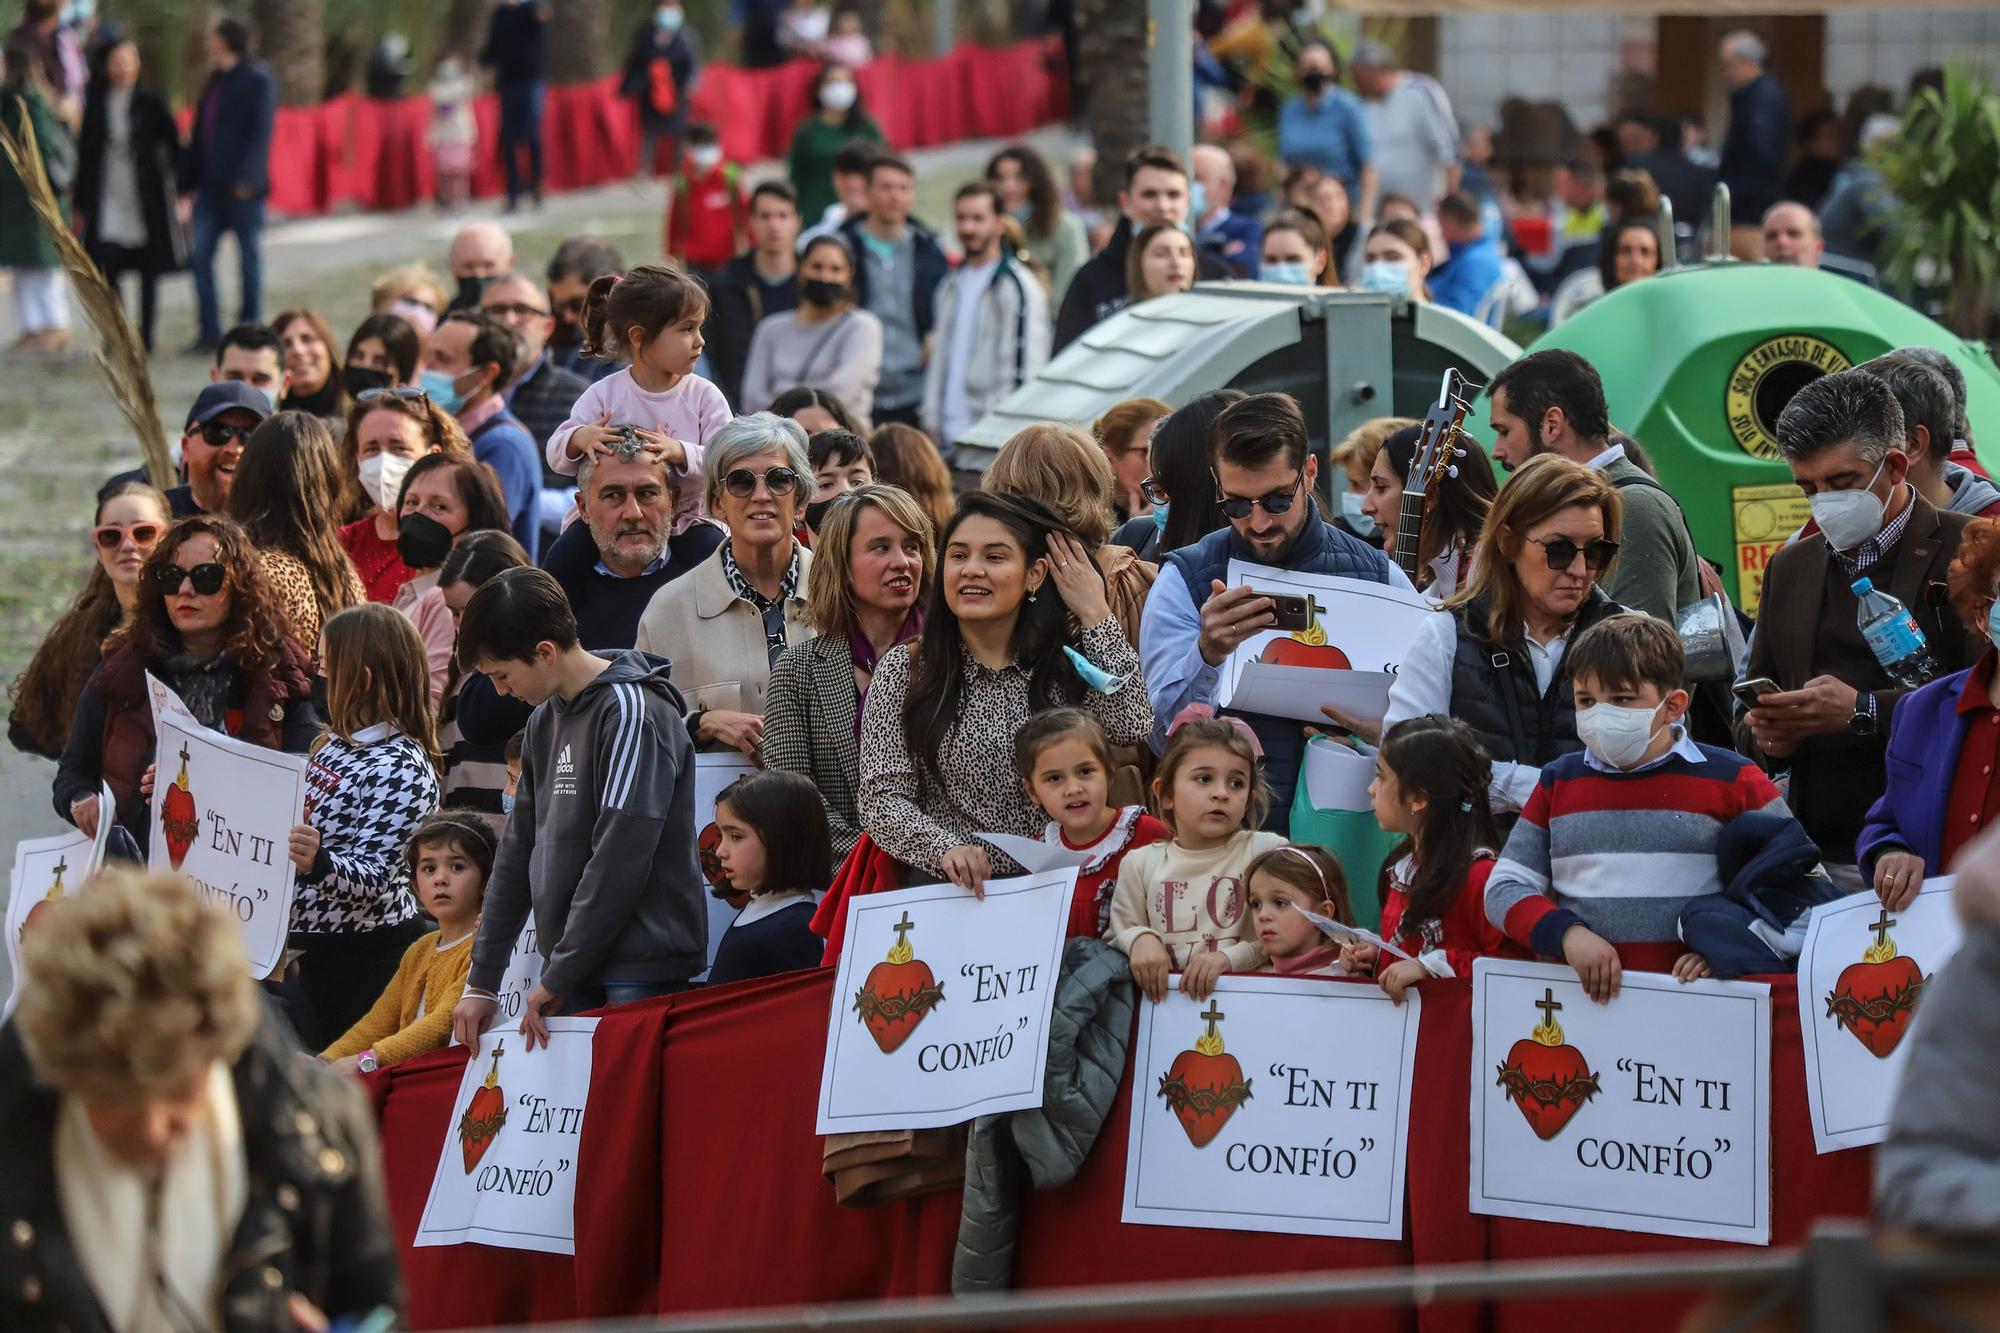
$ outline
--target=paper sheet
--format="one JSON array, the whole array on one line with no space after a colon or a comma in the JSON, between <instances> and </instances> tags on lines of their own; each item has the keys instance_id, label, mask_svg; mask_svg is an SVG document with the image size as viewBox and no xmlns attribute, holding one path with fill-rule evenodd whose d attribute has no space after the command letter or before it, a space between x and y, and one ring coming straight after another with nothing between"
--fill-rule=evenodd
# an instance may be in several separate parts
<instances>
[{"instance_id":1,"label":"paper sheet","mask_svg":"<svg viewBox=\"0 0 2000 1333\"><path fill-rule=\"evenodd\" d=\"M1241 666L1232 689L1221 694L1225 706L1241 712L1257 713L1323 725L1333 725L1320 706L1329 703L1346 715L1378 725L1387 712L1389 688L1395 677L1389 672L1353 671L1252 662Z\"/></svg>"},{"instance_id":2,"label":"paper sheet","mask_svg":"<svg viewBox=\"0 0 2000 1333\"><path fill-rule=\"evenodd\" d=\"M1304 772L1309 798L1316 809L1358 811L1373 809L1369 789L1376 772L1374 760L1343 744L1333 741L1315 741L1308 744L1305 751Z\"/></svg>"},{"instance_id":3,"label":"paper sheet","mask_svg":"<svg viewBox=\"0 0 2000 1333\"><path fill-rule=\"evenodd\" d=\"M1303 914L1324 933L1340 941L1371 944L1390 956L1400 959L1410 959L1411 955L1364 927L1346 925L1304 908L1294 908Z\"/></svg>"},{"instance_id":4,"label":"paper sheet","mask_svg":"<svg viewBox=\"0 0 2000 1333\"><path fill-rule=\"evenodd\" d=\"M1001 833L982 832L974 835L979 840L988 843L1020 864L1028 874L1037 874L1086 864L1090 858L1088 853L1072 851L1059 845L1045 843L1036 839Z\"/></svg>"}]
</instances>

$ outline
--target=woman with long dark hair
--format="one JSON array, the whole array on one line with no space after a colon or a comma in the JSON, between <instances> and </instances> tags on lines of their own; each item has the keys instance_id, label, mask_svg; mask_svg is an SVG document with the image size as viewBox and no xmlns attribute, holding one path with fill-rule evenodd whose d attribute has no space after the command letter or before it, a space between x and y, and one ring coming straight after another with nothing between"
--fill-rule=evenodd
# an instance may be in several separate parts
<instances>
[{"instance_id":1,"label":"woman with long dark hair","mask_svg":"<svg viewBox=\"0 0 2000 1333\"><path fill-rule=\"evenodd\" d=\"M1157 561L1167 552L1187 546L1228 523L1220 509L1214 476L1213 425L1225 409L1247 396L1240 390L1222 389L1199 395L1171 413L1154 428L1149 445L1150 473L1142 485L1146 498L1153 506L1152 512L1126 522L1111 538L1112 543L1133 548L1141 559Z\"/></svg>"},{"instance_id":2,"label":"woman with long dark hair","mask_svg":"<svg viewBox=\"0 0 2000 1333\"><path fill-rule=\"evenodd\" d=\"M442 803L499 818L507 812L504 791L507 780L505 749L508 739L524 728L533 709L517 699L500 695L485 675L458 662L454 655L439 709L438 738L445 757ZM453 547L440 568L437 592L455 624L474 593L502 571L532 564L519 544L504 528L467 532Z\"/></svg>"},{"instance_id":3,"label":"woman with long dark hair","mask_svg":"<svg viewBox=\"0 0 2000 1333\"><path fill-rule=\"evenodd\" d=\"M256 548L240 526L223 516L203 515L181 520L164 535L145 565L135 612L78 698L71 731L54 783L54 808L86 834L95 834L100 817L112 817L144 851L150 827L147 797L141 786L154 758L152 707L145 681L148 672L174 689L200 723L252 744L303 754L320 729L311 700L311 665L305 652L290 636L281 604L264 576ZM99 811L99 782L110 783L116 810Z\"/></svg>"},{"instance_id":4,"label":"woman with long dark hair","mask_svg":"<svg viewBox=\"0 0 2000 1333\"><path fill-rule=\"evenodd\" d=\"M1072 276L1090 256L1089 242L1082 221L1062 207L1059 189L1048 163L1032 146L1017 142L997 151L986 166L985 179L995 188L1006 211L1021 223L1027 251L1049 275L1051 309L1059 308Z\"/></svg>"},{"instance_id":5,"label":"woman with long dark hair","mask_svg":"<svg viewBox=\"0 0 2000 1333\"><path fill-rule=\"evenodd\" d=\"M293 638L317 659L320 631L326 620L340 610L366 601L365 590L337 535L342 472L332 437L319 417L290 409L264 420L247 440L226 510L257 546L264 573L285 610Z\"/></svg>"},{"instance_id":6,"label":"woman with long dark hair","mask_svg":"<svg viewBox=\"0 0 2000 1333\"><path fill-rule=\"evenodd\" d=\"M1012 859L976 840L981 831L1035 837L1047 821L1010 768L994 758L1010 753L1014 732L1032 713L1058 706L1080 706L1096 716L1112 745L1136 745L1154 725L1136 653L1111 613L1101 576L1088 553L1047 506L1031 498L982 492L966 494L942 536L938 576L919 643L893 647L878 663L865 707L862 734L860 813L863 827L882 850L921 876L942 876L979 894L989 876L1020 872ZM1093 670L1089 685L1066 649L1071 617L1083 627L1073 647Z\"/></svg>"},{"instance_id":7,"label":"woman with long dark hair","mask_svg":"<svg viewBox=\"0 0 2000 1333\"><path fill-rule=\"evenodd\" d=\"M1471 556L1499 485L1485 452L1473 446L1451 461L1456 473L1433 480L1424 496L1421 527L1416 554L1418 565L1411 581L1437 600L1447 599L1471 579ZM1389 435L1375 455L1362 500L1363 513L1379 527L1388 554L1394 559L1405 489L1421 433L1420 426L1406 426Z\"/></svg>"},{"instance_id":8,"label":"woman with long dark hair","mask_svg":"<svg viewBox=\"0 0 2000 1333\"><path fill-rule=\"evenodd\" d=\"M92 535L95 563L81 593L43 637L30 661L8 690L13 705L8 736L18 750L59 759L67 744L78 695L102 659L105 641L130 619L142 592L141 574L146 561L170 523L167 498L145 482L129 481L112 486L99 500Z\"/></svg>"}]
</instances>

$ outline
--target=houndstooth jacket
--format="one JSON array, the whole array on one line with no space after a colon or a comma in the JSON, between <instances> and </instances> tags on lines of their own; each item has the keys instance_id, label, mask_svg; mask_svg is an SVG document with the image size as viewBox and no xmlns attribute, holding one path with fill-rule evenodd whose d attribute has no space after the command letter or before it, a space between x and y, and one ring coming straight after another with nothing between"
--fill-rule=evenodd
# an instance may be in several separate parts
<instances>
[{"instance_id":1,"label":"houndstooth jacket","mask_svg":"<svg viewBox=\"0 0 2000 1333\"><path fill-rule=\"evenodd\" d=\"M762 754L766 768L801 773L820 789L827 811L835 867L842 863L860 837L859 802L860 749L855 727L861 697L854 681L852 653L845 633L821 635L786 649L771 670L767 695Z\"/></svg>"}]
</instances>

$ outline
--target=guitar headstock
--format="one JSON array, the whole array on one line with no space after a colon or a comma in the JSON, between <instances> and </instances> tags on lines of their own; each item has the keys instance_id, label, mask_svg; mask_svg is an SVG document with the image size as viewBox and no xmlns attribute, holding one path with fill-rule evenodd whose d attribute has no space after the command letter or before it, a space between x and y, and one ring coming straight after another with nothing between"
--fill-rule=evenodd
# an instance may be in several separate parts
<instances>
[{"instance_id":1,"label":"guitar headstock","mask_svg":"<svg viewBox=\"0 0 2000 1333\"><path fill-rule=\"evenodd\" d=\"M1416 450L1405 483L1406 495L1424 495L1442 478L1456 474L1455 460L1465 455L1462 431L1463 422L1470 410L1471 389L1456 368L1448 368L1443 375L1438 399L1429 407L1421 424Z\"/></svg>"}]
</instances>

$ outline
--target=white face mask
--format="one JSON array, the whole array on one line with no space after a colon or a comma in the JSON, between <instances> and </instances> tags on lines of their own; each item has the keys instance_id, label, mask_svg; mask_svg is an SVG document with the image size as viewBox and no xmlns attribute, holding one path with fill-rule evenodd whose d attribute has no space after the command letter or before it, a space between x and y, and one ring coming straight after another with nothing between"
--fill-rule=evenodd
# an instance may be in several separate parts
<instances>
[{"instance_id":1,"label":"white face mask","mask_svg":"<svg viewBox=\"0 0 2000 1333\"><path fill-rule=\"evenodd\" d=\"M358 471L360 483L377 508L385 512L393 511L399 497L403 481L414 461L400 455L380 453L360 461Z\"/></svg>"},{"instance_id":2,"label":"white face mask","mask_svg":"<svg viewBox=\"0 0 2000 1333\"><path fill-rule=\"evenodd\" d=\"M1808 499L1812 515L1833 549L1844 552L1855 549L1879 533L1885 518L1885 502L1871 491L1886 465L1886 456L1864 487L1858 490L1821 492Z\"/></svg>"},{"instance_id":3,"label":"white face mask","mask_svg":"<svg viewBox=\"0 0 2000 1333\"><path fill-rule=\"evenodd\" d=\"M712 171L722 160L722 148L718 145L705 145L692 149L690 155L693 165L703 172Z\"/></svg>"},{"instance_id":4,"label":"white face mask","mask_svg":"<svg viewBox=\"0 0 2000 1333\"><path fill-rule=\"evenodd\" d=\"M1594 757L1612 768L1626 770L1639 762L1655 734L1654 719L1660 708L1635 708L1599 703L1578 712L1576 720L1577 734Z\"/></svg>"},{"instance_id":5,"label":"white face mask","mask_svg":"<svg viewBox=\"0 0 2000 1333\"><path fill-rule=\"evenodd\" d=\"M845 111L853 106L858 96L858 88L855 83L844 80L827 82L820 89L820 100L823 107L836 112Z\"/></svg>"}]
</instances>

